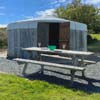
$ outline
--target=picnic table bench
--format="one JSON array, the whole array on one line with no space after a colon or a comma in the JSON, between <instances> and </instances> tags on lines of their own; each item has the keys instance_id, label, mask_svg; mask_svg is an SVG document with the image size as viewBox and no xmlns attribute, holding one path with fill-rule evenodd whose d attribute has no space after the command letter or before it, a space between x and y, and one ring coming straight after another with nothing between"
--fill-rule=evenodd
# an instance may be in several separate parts
<instances>
[{"instance_id":1,"label":"picnic table bench","mask_svg":"<svg viewBox=\"0 0 100 100\"><path fill-rule=\"evenodd\" d=\"M46 54L40 54L42 58L43 57L48 57L61 59L68 60L72 60L72 58L70 57L66 57L58 55L54 55ZM85 60L84 61L85 66L86 65L91 64L95 64L96 62L97 61ZM78 59L79 62L81 62L81 59Z\"/></svg>"},{"instance_id":2,"label":"picnic table bench","mask_svg":"<svg viewBox=\"0 0 100 100\"><path fill-rule=\"evenodd\" d=\"M44 67L45 66L47 66L59 68L70 70L71 74L71 84L72 86L74 79L76 70L77 71L79 71L84 72L85 68L84 67L74 66L62 64L52 63L51 62L39 61L26 59L16 58L17 59L13 59L13 60L18 62L18 64L24 63L25 64L24 67L22 74L23 73L24 75L27 68L28 63L37 64L37 65L41 65L41 72L43 75Z\"/></svg>"}]
</instances>

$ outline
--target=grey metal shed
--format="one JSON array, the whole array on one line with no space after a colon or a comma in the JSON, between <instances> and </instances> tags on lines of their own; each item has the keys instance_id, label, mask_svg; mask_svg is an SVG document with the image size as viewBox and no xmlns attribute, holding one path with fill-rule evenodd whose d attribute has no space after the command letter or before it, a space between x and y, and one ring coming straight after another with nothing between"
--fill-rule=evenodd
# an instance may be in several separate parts
<instances>
[{"instance_id":1,"label":"grey metal shed","mask_svg":"<svg viewBox=\"0 0 100 100\"><path fill-rule=\"evenodd\" d=\"M34 47L38 45L38 43L41 43L41 46L44 47L48 46L49 45L56 45L57 47L57 48L61 49L63 44L65 44L65 49L73 50L86 51L87 49L87 25L82 23L72 21L59 18L53 17L40 17L42 18L37 18L33 19L20 21L12 23L9 24L7 28L8 34L8 57L16 57L27 58L29 56L27 52L22 51L21 48L30 47ZM35 57L36 53L33 53L33 57Z\"/></svg>"}]
</instances>

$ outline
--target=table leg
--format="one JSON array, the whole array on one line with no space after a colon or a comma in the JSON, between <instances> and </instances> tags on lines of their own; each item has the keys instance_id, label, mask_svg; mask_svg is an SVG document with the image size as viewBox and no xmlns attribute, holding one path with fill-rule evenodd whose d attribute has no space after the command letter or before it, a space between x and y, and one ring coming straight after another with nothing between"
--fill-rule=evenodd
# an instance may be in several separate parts
<instances>
[{"instance_id":1,"label":"table leg","mask_svg":"<svg viewBox=\"0 0 100 100\"><path fill-rule=\"evenodd\" d=\"M26 73L25 74L28 64L29 63L25 63L22 74L25 75Z\"/></svg>"},{"instance_id":2,"label":"table leg","mask_svg":"<svg viewBox=\"0 0 100 100\"><path fill-rule=\"evenodd\" d=\"M44 72L44 65L41 65L41 73L43 76ZM42 57L40 52L38 52L39 61L42 61Z\"/></svg>"},{"instance_id":3,"label":"table leg","mask_svg":"<svg viewBox=\"0 0 100 100\"><path fill-rule=\"evenodd\" d=\"M74 55L72 58L73 61L73 65L76 66L80 63L78 63L78 58ZM81 59L81 66L84 67L84 56L82 56ZM85 77L84 72L83 70L82 73L82 77ZM71 72L72 74L74 73L72 72ZM73 77L72 78L73 80Z\"/></svg>"},{"instance_id":4,"label":"table leg","mask_svg":"<svg viewBox=\"0 0 100 100\"><path fill-rule=\"evenodd\" d=\"M81 66L84 67L85 67L84 60L84 56L81 56ZM85 77L84 71L82 71L82 77Z\"/></svg>"},{"instance_id":5,"label":"table leg","mask_svg":"<svg viewBox=\"0 0 100 100\"><path fill-rule=\"evenodd\" d=\"M82 77L85 77L84 71L82 71Z\"/></svg>"},{"instance_id":6,"label":"table leg","mask_svg":"<svg viewBox=\"0 0 100 100\"><path fill-rule=\"evenodd\" d=\"M73 63L73 65L77 66L78 64L78 59L76 55L73 55L72 59Z\"/></svg>"},{"instance_id":7,"label":"table leg","mask_svg":"<svg viewBox=\"0 0 100 100\"><path fill-rule=\"evenodd\" d=\"M44 74L44 65L41 65L41 74Z\"/></svg>"},{"instance_id":8,"label":"table leg","mask_svg":"<svg viewBox=\"0 0 100 100\"><path fill-rule=\"evenodd\" d=\"M81 66L84 66L84 56L81 56Z\"/></svg>"},{"instance_id":9,"label":"table leg","mask_svg":"<svg viewBox=\"0 0 100 100\"><path fill-rule=\"evenodd\" d=\"M29 59L32 59L33 58L32 51L28 51L29 55Z\"/></svg>"},{"instance_id":10,"label":"table leg","mask_svg":"<svg viewBox=\"0 0 100 100\"><path fill-rule=\"evenodd\" d=\"M72 87L75 75L75 71L73 70L71 70L71 85Z\"/></svg>"},{"instance_id":11,"label":"table leg","mask_svg":"<svg viewBox=\"0 0 100 100\"><path fill-rule=\"evenodd\" d=\"M41 53L39 52L37 52L37 60L42 61Z\"/></svg>"}]
</instances>

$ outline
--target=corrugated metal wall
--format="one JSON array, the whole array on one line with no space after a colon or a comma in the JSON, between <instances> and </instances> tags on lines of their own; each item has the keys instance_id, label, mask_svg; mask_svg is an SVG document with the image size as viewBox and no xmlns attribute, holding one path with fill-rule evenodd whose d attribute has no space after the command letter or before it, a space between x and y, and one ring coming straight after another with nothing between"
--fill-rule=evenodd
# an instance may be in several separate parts
<instances>
[{"instance_id":1,"label":"corrugated metal wall","mask_svg":"<svg viewBox=\"0 0 100 100\"><path fill-rule=\"evenodd\" d=\"M9 57L12 57L10 56L14 57L14 46L15 48L14 44L14 40L15 42L14 37L14 30L9 30L7 31L8 35L8 52L7 52Z\"/></svg>"},{"instance_id":2,"label":"corrugated metal wall","mask_svg":"<svg viewBox=\"0 0 100 100\"><path fill-rule=\"evenodd\" d=\"M21 48L30 47L38 46L37 45L37 29L33 29L35 28L31 29L20 29L8 30L8 35L9 33L8 38L8 56L11 57L25 57L23 58L28 57L29 57L29 55L26 51L26 54L25 52L21 50Z\"/></svg>"},{"instance_id":3,"label":"corrugated metal wall","mask_svg":"<svg viewBox=\"0 0 100 100\"><path fill-rule=\"evenodd\" d=\"M82 31L70 30L70 49L73 50L87 51L87 39L86 41L87 37L86 34L88 33L84 31Z\"/></svg>"},{"instance_id":4,"label":"corrugated metal wall","mask_svg":"<svg viewBox=\"0 0 100 100\"><path fill-rule=\"evenodd\" d=\"M87 26L85 24L74 22L70 22L70 49L73 50L86 51L87 51Z\"/></svg>"}]
</instances>

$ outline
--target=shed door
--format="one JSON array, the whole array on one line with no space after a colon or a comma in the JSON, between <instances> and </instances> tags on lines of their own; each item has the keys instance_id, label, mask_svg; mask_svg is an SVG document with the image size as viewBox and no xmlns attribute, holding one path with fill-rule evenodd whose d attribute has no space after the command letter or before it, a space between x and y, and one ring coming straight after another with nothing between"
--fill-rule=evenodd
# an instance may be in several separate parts
<instances>
[{"instance_id":1,"label":"shed door","mask_svg":"<svg viewBox=\"0 0 100 100\"><path fill-rule=\"evenodd\" d=\"M69 37L70 27L69 23L60 23L59 34L59 47L61 50L64 46L65 49L69 49Z\"/></svg>"}]
</instances>

